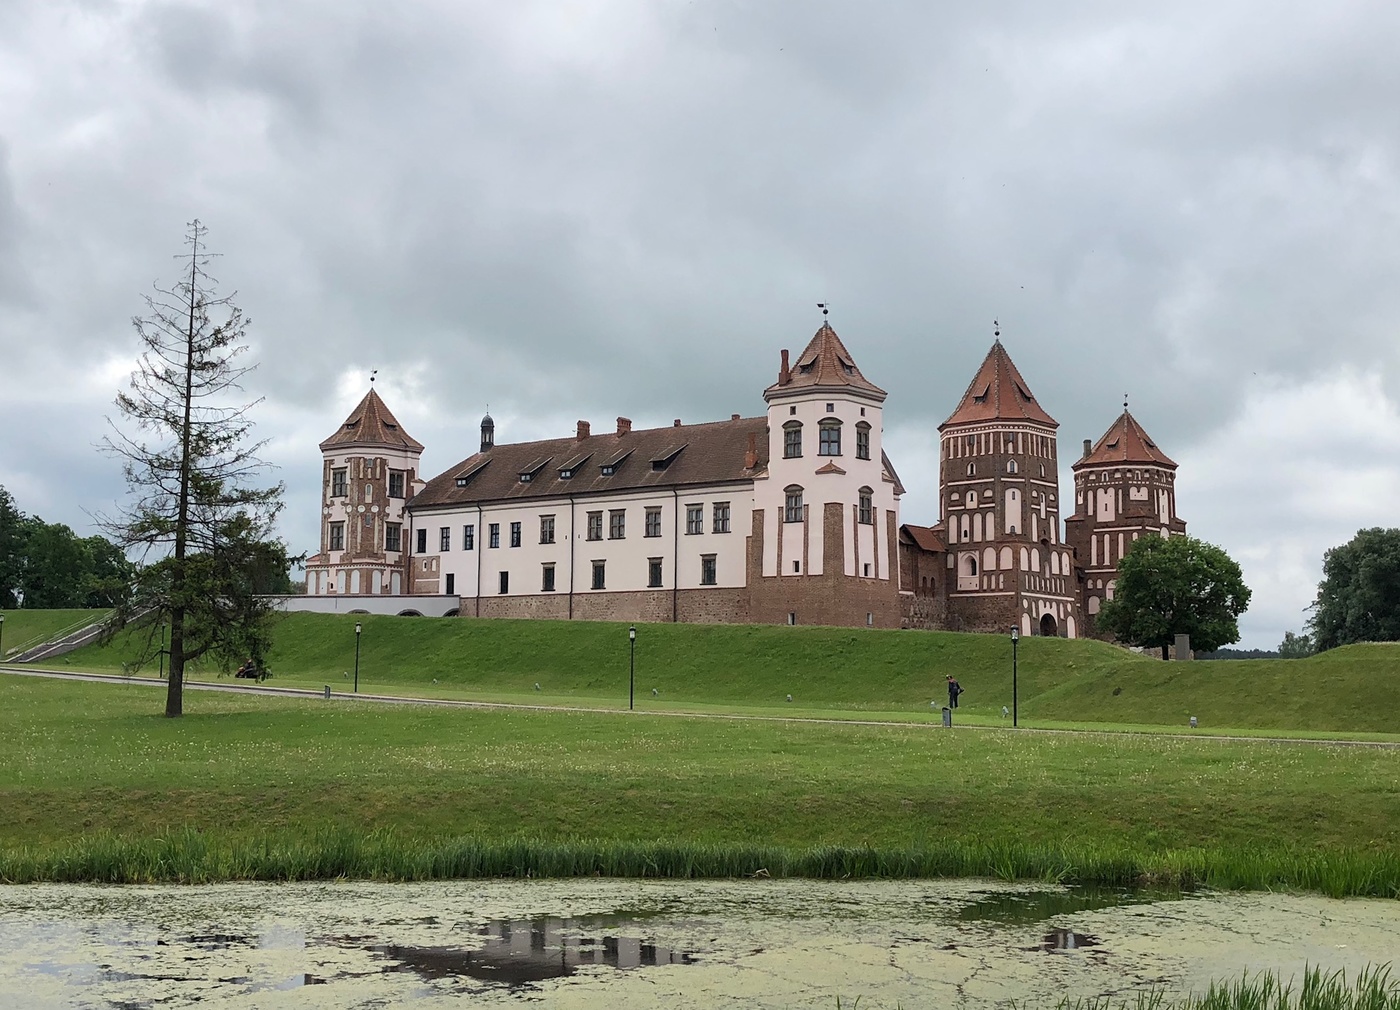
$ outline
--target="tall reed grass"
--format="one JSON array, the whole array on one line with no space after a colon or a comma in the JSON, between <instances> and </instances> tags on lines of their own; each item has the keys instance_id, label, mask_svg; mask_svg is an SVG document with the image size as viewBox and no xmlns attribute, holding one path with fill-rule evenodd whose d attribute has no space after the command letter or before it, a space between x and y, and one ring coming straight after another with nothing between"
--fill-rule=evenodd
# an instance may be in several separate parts
<instances>
[{"instance_id":1,"label":"tall reed grass","mask_svg":"<svg viewBox=\"0 0 1400 1010\"><path fill-rule=\"evenodd\" d=\"M397 881L467 878L586 877L701 879L759 876L829 879L889 879L983 877L1079 884L1256 890L1284 888L1320 892L1327 895L1400 897L1400 853L1393 851L1187 850L1146 853L1090 844L1046 846L949 840L904 848L825 846L795 848L755 844L711 844L677 841L556 840L417 837L389 831L322 830L308 835L251 837L205 833L183 827L157 837L134 838L110 834L86 835L60 845L0 849L0 882L201 883L232 880L292 881L342 878Z\"/></svg>"},{"instance_id":2,"label":"tall reed grass","mask_svg":"<svg viewBox=\"0 0 1400 1010\"><path fill-rule=\"evenodd\" d=\"M1286 981L1275 973L1265 972L1228 982L1212 982L1204 994L1187 996L1173 1000L1160 991L1142 992L1129 999L1114 998L1062 999L1053 1010L1400 1010L1400 982L1392 978L1389 965L1365 968L1349 982L1344 970L1326 971L1318 967L1308 967L1296 989L1292 978ZM1031 1010L1027 1005L1012 1003L1014 1010Z\"/></svg>"}]
</instances>

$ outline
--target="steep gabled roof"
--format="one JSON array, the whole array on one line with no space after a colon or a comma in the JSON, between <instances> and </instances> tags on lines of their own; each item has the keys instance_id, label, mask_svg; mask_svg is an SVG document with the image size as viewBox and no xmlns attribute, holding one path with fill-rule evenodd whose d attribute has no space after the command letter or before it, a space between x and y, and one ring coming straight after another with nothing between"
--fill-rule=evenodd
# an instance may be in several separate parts
<instances>
[{"instance_id":1,"label":"steep gabled roof","mask_svg":"<svg viewBox=\"0 0 1400 1010\"><path fill-rule=\"evenodd\" d=\"M1074 464L1071 469L1078 470L1086 466L1134 464L1154 465L1176 470L1177 464L1163 453L1132 415L1126 409L1093 447L1088 455Z\"/></svg>"},{"instance_id":2,"label":"steep gabled roof","mask_svg":"<svg viewBox=\"0 0 1400 1010\"><path fill-rule=\"evenodd\" d=\"M905 524L900 527L901 532L915 545L920 549L930 553L945 553L947 548L943 532L939 527L927 527L909 524Z\"/></svg>"},{"instance_id":3,"label":"steep gabled roof","mask_svg":"<svg viewBox=\"0 0 1400 1010\"><path fill-rule=\"evenodd\" d=\"M806 347L780 376L778 381L766 389L764 395L766 400L776 393L815 387L835 390L844 387L872 394L882 400L887 392L865 378L836 333L828 324L824 323Z\"/></svg>"},{"instance_id":4,"label":"steep gabled roof","mask_svg":"<svg viewBox=\"0 0 1400 1010\"><path fill-rule=\"evenodd\" d=\"M406 433L375 390L371 388L337 431L319 445L322 452L338 446L364 445L384 446L422 452L423 446Z\"/></svg>"},{"instance_id":5,"label":"steep gabled roof","mask_svg":"<svg viewBox=\"0 0 1400 1010\"><path fill-rule=\"evenodd\" d=\"M996 420L1030 421L1055 428L1059 425L1039 404L1007 353L1001 342L996 340L953 414L940 426L940 430L955 425Z\"/></svg>"},{"instance_id":6,"label":"steep gabled roof","mask_svg":"<svg viewBox=\"0 0 1400 1010\"><path fill-rule=\"evenodd\" d=\"M499 445L452 466L428 482L408 506L413 510L516 499L536 499L605 492L751 481L767 466L767 416L689 425L635 430L620 435L613 433ZM559 476L570 466L542 466L524 483L520 476L543 458L575 465L571 479ZM754 466L746 466L751 440L755 450Z\"/></svg>"}]
</instances>

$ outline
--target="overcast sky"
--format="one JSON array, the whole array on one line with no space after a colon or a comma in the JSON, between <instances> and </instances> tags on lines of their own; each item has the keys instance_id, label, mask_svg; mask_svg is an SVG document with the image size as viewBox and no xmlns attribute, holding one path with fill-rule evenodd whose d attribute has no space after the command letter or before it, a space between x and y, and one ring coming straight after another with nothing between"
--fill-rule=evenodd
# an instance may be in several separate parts
<instances>
[{"instance_id":1,"label":"overcast sky","mask_svg":"<svg viewBox=\"0 0 1400 1010\"><path fill-rule=\"evenodd\" d=\"M296 552L316 547L319 442L364 394L370 368L434 474L471 453L488 403L502 442L568 434L579 417L607 428L620 413L642 426L759 414L782 347L800 349L820 323L819 300L867 376L887 389L886 446L906 485L903 521L936 522L936 433L986 352L998 317L1004 342L1042 404L1058 419L1065 464L1115 419L1126 391L1134 413L1179 465L1179 508L1192 533L1224 547L1243 565L1255 602L1242 622L1245 646L1273 647L1313 597L1323 551L1368 525L1396 526L1400 486L1400 166L1400 5L1382 0L1110 2L579 0L487 2L0 0L0 480L24 511L84 530L123 493L118 464L93 450L138 349L130 322L152 280L170 281L188 219L207 223L221 281L250 315L259 424L289 495L283 533Z\"/></svg>"}]
</instances>

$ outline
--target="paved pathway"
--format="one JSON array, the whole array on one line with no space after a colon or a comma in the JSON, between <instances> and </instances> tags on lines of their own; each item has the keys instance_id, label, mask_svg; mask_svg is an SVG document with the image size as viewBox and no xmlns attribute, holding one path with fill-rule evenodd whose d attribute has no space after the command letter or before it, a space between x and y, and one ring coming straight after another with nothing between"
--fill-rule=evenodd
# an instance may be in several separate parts
<instances>
[{"instance_id":1,"label":"paved pathway","mask_svg":"<svg viewBox=\"0 0 1400 1010\"><path fill-rule=\"evenodd\" d=\"M631 711L619 708L555 705L426 698L340 691L331 693L331 700L386 704L435 706L485 710L509 710L681 718L919 729L941 729L939 723L902 720L855 719L682 711L648 710ZM1164 739L1400 749L1400 741L1275 737L1116 730L1063 729L1021 727L1015 733L1110 736L1147 736ZM156 678L73 672L0 665L1 674L112 684L128 684L164 688L167 682ZM216 683L186 680L185 689L319 700L325 697L324 692L304 688L270 687L263 683ZM963 724L957 728L1011 732L1010 726Z\"/></svg>"}]
</instances>

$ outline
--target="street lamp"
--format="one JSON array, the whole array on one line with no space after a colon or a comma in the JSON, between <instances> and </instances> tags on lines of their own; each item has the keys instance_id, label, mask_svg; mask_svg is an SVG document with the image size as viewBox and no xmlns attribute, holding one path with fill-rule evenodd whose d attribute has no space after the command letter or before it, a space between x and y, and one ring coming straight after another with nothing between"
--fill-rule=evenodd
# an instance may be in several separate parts
<instances>
[{"instance_id":1,"label":"street lamp","mask_svg":"<svg viewBox=\"0 0 1400 1010\"><path fill-rule=\"evenodd\" d=\"M356 622L355 627L355 655L354 678L354 692L358 693L358 677L360 648L360 638L362 630L362 626L360 622Z\"/></svg>"},{"instance_id":2,"label":"street lamp","mask_svg":"<svg viewBox=\"0 0 1400 1010\"><path fill-rule=\"evenodd\" d=\"M3 626L5 617L4 613L0 613L0 662L3 662L4 658L3 643Z\"/></svg>"},{"instance_id":3,"label":"street lamp","mask_svg":"<svg viewBox=\"0 0 1400 1010\"><path fill-rule=\"evenodd\" d=\"M631 626L628 633L629 639L629 711L633 710L634 704L635 682L635 652L636 630L635 626Z\"/></svg>"},{"instance_id":4,"label":"street lamp","mask_svg":"<svg viewBox=\"0 0 1400 1010\"><path fill-rule=\"evenodd\" d=\"M1013 727L1018 726L1017 711L1017 647L1020 635L1019 628L1013 625L1010 632L1011 641L1013 646L1013 704L1012 708L1013 720Z\"/></svg>"}]
</instances>

